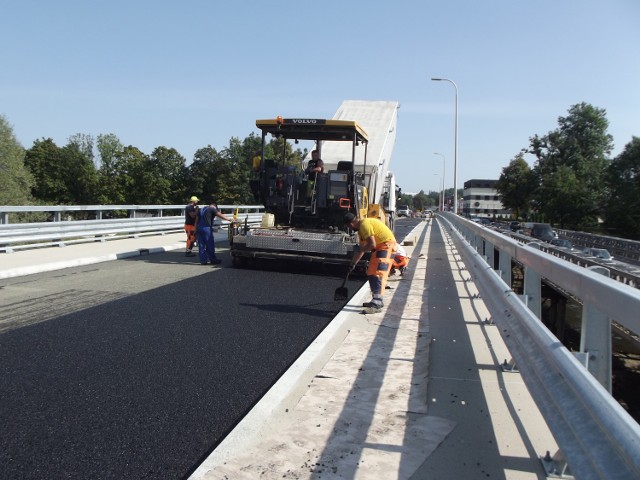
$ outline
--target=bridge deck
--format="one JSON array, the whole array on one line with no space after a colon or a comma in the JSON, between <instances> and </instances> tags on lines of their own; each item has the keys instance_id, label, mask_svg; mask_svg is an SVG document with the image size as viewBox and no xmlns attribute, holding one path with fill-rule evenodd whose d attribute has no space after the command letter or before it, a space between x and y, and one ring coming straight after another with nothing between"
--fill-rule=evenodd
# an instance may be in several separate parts
<instances>
[{"instance_id":1,"label":"bridge deck","mask_svg":"<svg viewBox=\"0 0 640 480\"><path fill-rule=\"evenodd\" d=\"M194 474L191 478L376 478L425 479L472 478L539 479L546 478L539 457L558 448L518 372L503 372L499 364L511 358L495 326L484 323L489 316L444 230L422 221L409 236L410 265L404 277L392 277L382 313L365 315L359 305L370 298L366 284L314 343ZM2 278L156 252L184 248L184 233L20 252L2 255L0 274Z\"/></svg>"}]
</instances>

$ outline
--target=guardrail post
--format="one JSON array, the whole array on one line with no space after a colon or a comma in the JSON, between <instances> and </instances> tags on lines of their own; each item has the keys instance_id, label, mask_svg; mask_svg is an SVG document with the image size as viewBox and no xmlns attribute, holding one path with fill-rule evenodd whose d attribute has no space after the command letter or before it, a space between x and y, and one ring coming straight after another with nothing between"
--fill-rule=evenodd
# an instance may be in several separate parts
<instances>
[{"instance_id":1,"label":"guardrail post","mask_svg":"<svg viewBox=\"0 0 640 480\"><path fill-rule=\"evenodd\" d=\"M541 305L542 297L541 275L531 268L524 266L524 294L526 298L526 303L529 309L535 314L538 319L541 319L542 310ZM531 243L528 245L539 250L540 250L540 246L537 244Z\"/></svg>"},{"instance_id":2,"label":"guardrail post","mask_svg":"<svg viewBox=\"0 0 640 480\"><path fill-rule=\"evenodd\" d=\"M512 260L510 255L508 255L506 251L503 250L499 252L499 272L502 279L506 285L510 288L512 288L512 265L511 267Z\"/></svg>"},{"instance_id":3,"label":"guardrail post","mask_svg":"<svg viewBox=\"0 0 640 480\"><path fill-rule=\"evenodd\" d=\"M612 353L611 330L611 319L592 306L585 302L583 306L580 346L580 351L588 355L587 369L611 394L612 390ZM599 266L590 266L589 269L608 277L611 275L607 268Z\"/></svg>"},{"instance_id":4,"label":"guardrail post","mask_svg":"<svg viewBox=\"0 0 640 480\"><path fill-rule=\"evenodd\" d=\"M483 239L480 235L476 235L472 230L469 230L468 236L471 244L475 251L481 254L482 256L481 247L481 243Z\"/></svg>"},{"instance_id":5,"label":"guardrail post","mask_svg":"<svg viewBox=\"0 0 640 480\"><path fill-rule=\"evenodd\" d=\"M493 270L495 267L495 249L494 244L489 241L485 240L484 243L484 254L486 258L487 263Z\"/></svg>"},{"instance_id":6,"label":"guardrail post","mask_svg":"<svg viewBox=\"0 0 640 480\"><path fill-rule=\"evenodd\" d=\"M61 220L61 212L59 211L55 212L54 213L54 222L60 222Z\"/></svg>"},{"instance_id":7,"label":"guardrail post","mask_svg":"<svg viewBox=\"0 0 640 480\"><path fill-rule=\"evenodd\" d=\"M9 216L8 212L3 212L0 217L0 223L3 224L8 224L9 222Z\"/></svg>"}]
</instances>

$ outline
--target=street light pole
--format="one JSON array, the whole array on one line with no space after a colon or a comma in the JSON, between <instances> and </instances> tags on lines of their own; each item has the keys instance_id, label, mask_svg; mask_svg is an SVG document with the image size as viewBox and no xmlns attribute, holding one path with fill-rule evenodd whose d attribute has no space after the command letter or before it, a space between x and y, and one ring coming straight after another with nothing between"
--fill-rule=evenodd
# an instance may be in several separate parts
<instances>
[{"instance_id":1,"label":"street light pole","mask_svg":"<svg viewBox=\"0 0 640 480\"><path fill-rule=\"evenodd\" d=\"M438 155L442 157L443 159L443 170L442 179L441 200L441 206L440 211L442 212L444 211L445 193L445 180L446 164L446 160L444 155L440 153L434 152L434 155Z\"/></svg>"},{"instance_id":2,"label":"street light pole","mask_svg":"<svg viewBox=\"0 0 640 480\"><path fill-rule=\"evenodd\" d=\"M450 83L454 86L455 90L455 120L454 143L454 187L453 198L454 196L453 205L454 213L458 214L457 180L458 146L458 88L455 82L449 79L445 78L431 78L432 81L445 81Z\"/></svg>"},{"instance_id":3,"label":"street light pole","mask_svg":"<svg viewBox=\"0 0 640 480\"><path fill-rule=\"evenodd\" d=\"M442 211L440 209L441 193L440 191L439 196L439 198L438 211ZM432 174L439 177L438 183L440 183L440 174L436 173ZM440 186L439 184L438 186Z\"/></svg>"}]
</instances>

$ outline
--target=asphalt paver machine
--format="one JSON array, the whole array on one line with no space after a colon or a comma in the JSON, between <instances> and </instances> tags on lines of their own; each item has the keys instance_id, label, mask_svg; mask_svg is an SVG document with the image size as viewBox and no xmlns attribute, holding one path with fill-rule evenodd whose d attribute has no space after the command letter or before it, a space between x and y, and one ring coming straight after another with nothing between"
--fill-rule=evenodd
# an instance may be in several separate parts
<instances>
[{"instance_id":1,"label":"asphalt paver machine","mask_svg":"<svg viewBox=\"0 0 640 480\"><path fill-rule=\"evenodd\" d=\"M381 163L377 158L372 162L368 159L370 139L366 131L356 120L339 119L277 118L257 120L255 125L262 131L262 148L256 174L251 186L255 197L264 205L265 211L259 228L240 223L230 232L231 253L234 266L246 266L256 259L274 259L332 264L348 264L358 246L357 234L346 229L343 220L345 213L351 212L362 218L376 216L392 226L393 212L389 207L395 199L395 183L389 184L389 178L393 178L391 172L378 170L388 159ZM303 166L289 165L265 155L267 143L273 139L280 139L284 154L275 157L286 158L286 141L290 147L302 141L312 141L324 162L324 171L313 177L305 173ZM385 102L394 106L394 114L398 104ZM385 146L389 143L385 137Z\"/></svg>"}]
</instances>

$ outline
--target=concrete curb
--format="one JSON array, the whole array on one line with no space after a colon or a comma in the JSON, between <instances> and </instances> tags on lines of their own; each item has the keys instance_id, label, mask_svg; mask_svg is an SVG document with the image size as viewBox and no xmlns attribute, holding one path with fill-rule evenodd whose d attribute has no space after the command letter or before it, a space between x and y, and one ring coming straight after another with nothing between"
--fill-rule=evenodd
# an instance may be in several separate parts
<instances>
[{"instance_id":1,"label":"concrete curb","mask_svg":"<svg viewBox=\"0 0 640 480\"><path fill-rule=\"evenodd\" d=\"M4 270L0 270L0 279L5 279L40 273L58 270L72 267L76 267L139 256L156 253L162 253L185 247L181 244L168 245L170 246L147 248L141 248L132 251L80 258L29 266L12 268Z\"/></svg>"}]
</instances>

